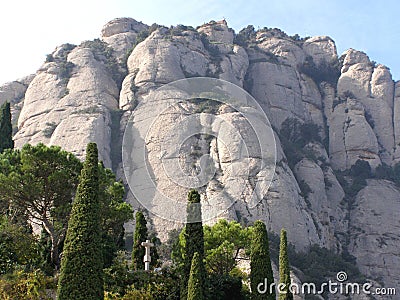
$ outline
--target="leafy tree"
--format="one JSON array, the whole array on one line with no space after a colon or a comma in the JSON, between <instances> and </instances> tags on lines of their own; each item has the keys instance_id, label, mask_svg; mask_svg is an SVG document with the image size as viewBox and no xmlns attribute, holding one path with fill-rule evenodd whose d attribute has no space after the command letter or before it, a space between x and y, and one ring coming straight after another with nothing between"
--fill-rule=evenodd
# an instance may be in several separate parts
<instances>
[{"instance_id":1,"label":"leafy tree","mask_svg":"<svg viewBox=\"0 0 400 300\"><path fill-rule=\"evenodd\" d=\"M250 277L252 294L252 299L260 299L276 300L275 288L271 290L270 286L274 283L274 280L269 250L269 243L268 236L265 224L260 221L256 221L253 227L253 234L251 248L251 255L250 257L251 261L250 265L251 269ZM257 288L260 283L264 283L267 278L267 287L263 287L267 290L265 294L260 294Z\"/></svg>"},{"instance_id":2,"label":"leafy tree","mask_svg":"<svg viewBox=\"0 0 400 300\"><path fill-rule=\"evenodd\" d=\"M283 290L280 290L279 299L282 300L293 300L293 295L290 291L289 288L291 283L290 272L290 268L288 255L287 242L287 234L285 229L282 229L281 232L280 246L279 259L279 267L280 279L280 283L284 284L284 288L283 291L285 292L280 292Z\"/></svg>"},{"instance_id":3,"label":"leafy tree","mask_svg":"<svg viewBox=\"0 0 400 300\"><path fill-rule=\"evenodd\" d=\"M187 214L187 222L186 227L184 232L184 236L185 244L184 242L183 261L183 269L181 281L181 298L186 300L187 296L187 286L190 273L190 270L193 257L196 252L198 253L200 260L200 272L202 275L203 280L205 280L205 268L203 263L204 255L204 235L202 223L200 197L199 193L195 190L191 190L188 195Z\"/></svg>"},{"instance_id":4,"label":"leafy tree","mask_svg":"<svg viewBox=\"0 0 400 300\"><path fill-rule=\"evenodd\" d=\"M14 142L12 138L12 132L11 113L10 104L11 103L7 102L0 107L0 153L2 152L6 149L10 149L14 148Z\"/></svg>"},{"instance_id":5,"label":"leafy tree","mask_svg":"<svg viewBox=\"0 0 400 300\"><path fill-rule=\"evenodd\" d=\"M207 270L210 273L229 275L232 270L236 267L238 258L240 259L239 255L241 250L249 249L251 238L251 228L243 228L238 222L234 221L229 222L223 219L222 219L212 226L204 226L205 259Z\"/></svg>"},{"instance_id":6,"label":"leafy tree","mask_svg":"<svg viewBox=\"0 0 400 300\"><path fill-rule=\"evenodd\" d=\"M79 174L82 168L82 164L74 155L54 146L48 147L42 144L36 146L26 145L20 150L7 150L0 155L0 208L3 213L7 212L13 222L23 223L26 214L33 223L43 227L48 234L51 241L50 253L51 265L57 269L59 265L59 254L63 244L73 200L79 180ZM124 189L122 183L115 181L115 176L109 169L105 169L103 165L99 163L99 196L102 212L101 219L103 254L105 267L109 266L117 251L123 248L124 223L131 218L132 212L130 205L123 201Z\"/></svg>"},{"instance_id":7,"label":"leafy tree","mask_svg":"<svg viewBox=\"0 0 400 300\"><path fill-rule=\"evenodd\" d=\"M98 152L96 143L89 143L86 152L86 158L80 179L70 218L65 242L58 287L58 300L69 299L96 300L104 298L103 283L103 265L101 235L101 205L99 197L99 181Z\"/></svg>"},{"instance_id":8,"label":"leafy tree","mask_svg":"<svg viewBox=\"0 0 400 300\"><path fill-rule=\"evenodd\" d=\"M144 265L145 267L143 260L145 254L145 250L141 243L146 241L148 238L147 222L142 212L138 211L136 214L136 223L135 227L134 240L132 252L132 268L135 270L144 270Z\"/></svg>"},{"instance_id":9,"label":"leafy tree","mask_svg":"<svg viewBox=\"0 0 400 300\"><path fill-rule=\"evenodd\" d=\"M0 197L4 200L8 201L16 210L20 209L27 214L32 222L44 227L50 236L52 244L51 249L51 261L55 266L59 266L59 255L58 250L60 245L63 241L66 231L68 215L71 208L71 202L77 186L78 180L78 175L81 169L81 163L75 156L55 146L48 147L42 144L36 146L26 145L20 150L8 151L0 155Z\"/></svg>"},{"instance_id":10,"label":"leafy tree","mask_svg":"<svg viewBox=\"0 0 400 300\"><path fill-rule=\"evenodd\" d=\"M188 290L187 299L190 300L203 300L204 298L204 293L203 295L204 287L203 274L201 274L201 268L202 262L200 257L198 253L196 251L193 256L192 261L189 279L188 282Z\"/></svg>"}]
</instances>

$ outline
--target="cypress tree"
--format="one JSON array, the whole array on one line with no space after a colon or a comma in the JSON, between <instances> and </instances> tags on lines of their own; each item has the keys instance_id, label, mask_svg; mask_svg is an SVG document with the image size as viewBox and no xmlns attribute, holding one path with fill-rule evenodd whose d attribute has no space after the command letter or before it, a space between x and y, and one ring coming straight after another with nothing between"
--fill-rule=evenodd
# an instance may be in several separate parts
<instances>
[{"instance_id":1,"label":"cypress tree","mask_svg":"<svg viewBox=\"0 0 400 300\"><path fill-rule=\"evenodd\" d=\"M104 299L103 278L103 265L101 235L101 216L99 196L99 180L98 157L97 145L94 143L89 143L86 150L86 159L80 177L80 179L68 224L68 228L65 241L58 287L58 300L98 300Z\"/></svg>"},{"instance_id":2,"label":"cypress tree","mask_svg":"<svg viewBox=\"0 0 400 300\"><path fill-rule=\"evenodd\" d=\"M204 285L203 278L203 274L201 274L201 268L202 262L200 258L200 256L198 252L194 252L196 253L193 255L188 283L188 287L187 300L203 300L204 298L204 293L203 295L204 288L203 283Z\"/></svg>"},{"instance_id":3,"label":"cypress tree","mask_svg":"<svg viewBox=\"0 0 400 300\"><path fill-rule=\"evenodd\" d=\"M145 253L145 248L140 243L145 242L148 237L147 222L142 212L138 211L135 216L136 222L133 247L132 252L132 269L137 270L144 270L145 266L143 260Z\"/></svg>"},{"instance_id":4,"label":"cypress tree","mask_svg":"<svg viewBox=\"0 0 400 300\"><path fill-rule=\"evenodd\" d=\"M285 289L286 293L280 293L279 296L279 300L293 300L293 295L290 291L289 288L291 283L290 272L290 268L287 249L287 234L284 228L281 231L280 241L279 262L280 283L281 283L285 284L284 291Z\"/></svg>"},{"instance_id":5,"label":"cypress tree","mask_svg":"<svg viewBox=\"0 0 400 300\"><path fill-rule=\"evenodd\" d=\"M204 258L204 236L201 211L200 196L196 190L191 190L188 195L187 214L187 222L184 236L185 240L184 256L183 269L181 281L181 299L187 299L188 283L193 256L197 252L199 256L200 265L199 266L202 282L201 286L204 287L206 274L203 260Z\"/></svg>"},{"instance_id":6,"label":"cypress tree","mask_svg":"<svg viewBox=\"0 0 400 300\"><path fill-rule=\"evenodd\" d=\"M254 229L252 242L251 243L250 265L251 269L250 276L252 295L252 299L257 299L276 300L276 295L274 287L271 294L270 285L274 283L273 273L271 263L269 249L269 243L268 236L265 224L261 221L257 220L254 224L253 229ZM267 290L264 294L259 293L257 288L260 283L264 283L260 288L261 291ZM265 286L265 278L267 281L267 286Z\"/></svg>"},{"instance_id":7,"label":"cypress tree","mask_svg":"<svg viewBox=\"0 0 400 300\"><path fill-rule=\"evenodd\" d=\"M14 142L12 138L12 131L11 114L10 103L6 102L0 108L0 153L1 153L6 149L13 149L14 147Z\"/></svg>"}]
</instances>

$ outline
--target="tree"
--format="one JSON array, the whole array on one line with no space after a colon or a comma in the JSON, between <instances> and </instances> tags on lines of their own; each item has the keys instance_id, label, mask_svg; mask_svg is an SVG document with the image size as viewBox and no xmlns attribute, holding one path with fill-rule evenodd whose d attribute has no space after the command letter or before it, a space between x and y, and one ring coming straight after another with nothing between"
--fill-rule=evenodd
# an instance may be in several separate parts
<instances>
[{"instance_id":1,"label":"tree","mask_svg":"<svg viewBox=\"0 0 400 300\"><path fill-rule=\"evenodd\" d=\"M284 288L280 290L279 299L282 300L293 300L293 295L290 291L289 288L291 283L290 272L290 268L288 256L287 241L287 234L285 229L282 229L281 232L280 242L279 261L279 262L280 284L284 284ZM283 291L285 292L280 292Z\"/></svg>"},{"instance_id":2,"label":"tree","mask_svg":"<svg viewBox=\"0 0 400 300\"><path fill-rule=\"evenodd\" d=\"M99 197L99 181L98 152L96 143L89 143L86 150L86 159L81 174L76 196L73 205L67 231L65 242L57 293L59 300L67 300L71 299L80 300L92 300L104 299L103 278L103 265L101 235L101 205Z\"/></svg>"},{"instance_id":3,"label":"tree","mask_svg":"<svg viewBox=\"0 0 400 300\"><path fill-rule=\"evenodd\" d=\"M124 235L125 232L124 225L128 220L132 219L132 209L130 205L124 201L125 189L122 182L117 182L114 174L110 169L104 168L103 164L99 162L99 199L100 199L102 215L101 220L104 267L106 268L110 266L118 251L123 250L125 246Z\"/></svg>"},{"instance_id":4,"label":"tree","mask_svg":"<svg viewBox=\"0 0 400 300\"><path fill-rule=\"evenodd\" d=\"M188 286L188 281L193 257L196 252L198 253L200 262L200 266L199 267L202 279L205 280L205 269L203 261L204 257L204 235L202 223L201 206L200 201L200 197L199 193L195 190L191 190L188 195L187 214L187 221L184 234L184 241L185 239L183 254L183 268L181 286L181 298L186 300L187 294Z\"/></svg>"},{"instance_id":5,"label":"tree","mask_svg":"<svg viewBox=\"0 0 400 300\"><path fill-rule=\"evenodd\" d=\"M205 254L206 268L209 273L223 275L229 275L232 270L236 267L240 252L243 250L249 249L251 238L251 228L243 228L238 222L234 221L229 222L223 219L222 219L212 226L204 225L204 236Z\"/></svg>"},{"instance_id":6,"label":"tree","mask_svg":"<svg viewBox=\"0 0 400 300\"><path fill-rule=\"evenodd\" d=\"M144 270L144 264L143 259L145 254L145 250L141 243L146 241L148 238L147 222L145 218L145 217L141 211L136 212L136 223L135 227L134 240L132 252L132 268L135 270Z\"/></svg>"},{"instance_id":7,"label":"tree","mask_svg":"<svg viewBox=\"0 0 400 300\"><path fill-rule=\"evenodd\" d=\"M0 153L1 153L6 149L13 149L14 147L14 142L12 138L12 132L11 113L10 104L11 103L7 102L0 107Z\"/></svg>"},{"instance_id":8,"label":"tree","mask_svg":"<svg viewBox=\"0 0 400 300\"><path fill-rule=\"evenodd\" d=\"M253 228L253 233L251 247L251 251L250 260L251 258L250 267L251 267L250 278L252 294L252 299L260 299L276 300L276 295L274 287L271 291L271 286L274 282L274 280L269 251L269 243L268 236L265 224L261 221L255 221ZM267 285L262 288L267 290L265 294L259 293L258 288L259 283L265 283L265 278L267 281Z\"/></svg>"},{"instance_id":9,"label":"tree","mask_svg":"<svg viewBox=\"0 0 400 300\"><path fill-rule=\"evenodd\" d=\"M29 216L31 222L44 227L50 236L51 242L51 260L56 269L59 265L59 255L58 250L64 239L66 231L67 223L72 201L78 182L78 175L81 169L81 163L75 156L55 146L48 147L42 144L36 146L32 146L27 144L20 150L6 151L0 155L0 196L3 201L7 201L12 210L21 211Z\"/></svg>"},{"instance_id":10,"label":"tree","mask_svg":"<svg viewBox=\"0 0 400 300\"><path fill-rule=\"evenodd\" d=\"M7 150L0 154L0 208L2 213L7 213L13 223L24 223L27 217L29 221L43 227L48 234L51 241L50 253L51 263L54 269L59 269L59 252L62 248L73 201L79 180L79 174L82 168L82 164L74 155L63 150L59 147L54 146L48 147L42 144L36 146L26 145L20 150ZM123 224L131 218L132 212L131 206L123 201L124 187L122 183L116 182L114 173L99 163L99 196L102 214L101 219L103 254L105 267L109 266L117 251L124 246L123 240L124 230Z\"/></svg>"},{"instance_id":11,"label":"tree","mask_svg":"<svg viewBox=\"0 0 400 300\"><path fill-rule=\"evenodd\" d=\"M190 274L188 282L188 288L187 299L190 300L203 300L204 298L204 293L203 295L204 288L203 283L204 285L201 268L202 262L200 256L198 252L195 252L192 259Z\"/></svg>"},{"instance_id":12,"label":"tree","mask_svg":"<svg viewBox=\"0 0 400 300\"><path fill-rule=\"evenodd\" d=\"M0 216L0 275L13 272L18 266L28 269L28 266L38 259L37 249L34 237L23 227L16 224L12 224L6 216Z\"/></svg>"}]
</instances>

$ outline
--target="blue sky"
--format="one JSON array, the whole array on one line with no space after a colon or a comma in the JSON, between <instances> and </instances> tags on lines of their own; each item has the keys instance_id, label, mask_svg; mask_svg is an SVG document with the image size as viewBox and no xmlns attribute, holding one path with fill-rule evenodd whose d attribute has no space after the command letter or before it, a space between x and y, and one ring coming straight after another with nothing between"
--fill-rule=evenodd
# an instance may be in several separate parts
<instances>
[{"instance_id":1,"label":"blue sky","mask_svg":"<svg viewBox=\"0 0 400 300\"><path fill-rule=\"evenodd\" d=\"M17 0L11 1L3 0L0 6L0 35L1 39L0 58L0 84L35 72L43 62L47 53L51 53L56 46L66 42L78 44L83 40L93 39L99 36L102 26L108 21L117 17L130 17L148 24L156 23L168 26L179 24L198 26L210 20L226 18L228 25L237 31L249 24L259 27L278 27L290 35L297 33L302 36L329 35L335 40L339 55L349 47L366 52L372 60L390 67L394 80L400 80L400 2L393 0L378 1L364 0L330 0L302 0L294 1L276 0L258 1L254 0L238 1L215 0L191 1L173 0L157 1L143 0L139 1L117 0L113 1L75 0L65 1L37 0Z\"/></svg>"}]
</instances>

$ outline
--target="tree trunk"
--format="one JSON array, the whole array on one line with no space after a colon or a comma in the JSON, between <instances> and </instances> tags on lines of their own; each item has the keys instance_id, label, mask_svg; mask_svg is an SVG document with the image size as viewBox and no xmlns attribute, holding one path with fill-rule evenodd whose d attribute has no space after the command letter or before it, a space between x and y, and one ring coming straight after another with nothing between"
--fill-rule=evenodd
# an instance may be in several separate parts
<instances>
[{"instance_id":1,"label":"tree trunk","mask_svg":"<svg viewBox=\"0 0 400 300\"><path fill-rule=\"evenodd\" d=\"M55 266L55 270L59 270L60 265L60 261L58 248L60 240L60 236L56 232L53 226L50 222L46 221L42 221L45 229L48 233L50 235L51 243L51 254L50 252L51 257L51 261L54 266Z\"/></svg>"}]
</instances>

